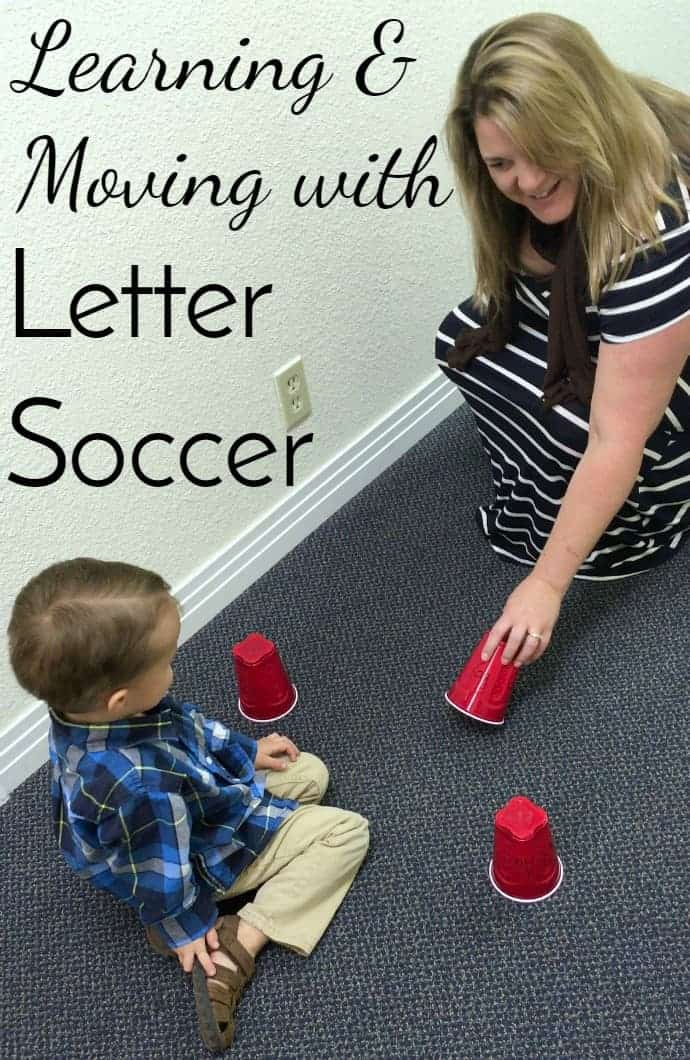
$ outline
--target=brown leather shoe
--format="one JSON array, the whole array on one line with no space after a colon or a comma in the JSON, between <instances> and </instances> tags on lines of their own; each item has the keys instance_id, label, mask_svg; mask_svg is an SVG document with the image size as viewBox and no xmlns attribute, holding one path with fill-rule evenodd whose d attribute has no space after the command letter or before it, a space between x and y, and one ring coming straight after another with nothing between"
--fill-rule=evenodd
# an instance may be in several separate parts
<instances>
[{"instance_id":1,"label":"brown leather shoe","mask_svg":"<svg viewBox=\"0 0 690 1060\"><path fill-rule=\"evenodd\" d=\"M231 1045L235 1031L235 1011L243 990L254 973L255 964L253 956L238 942L237 933L240 921L235 915L221 918L216 925L220 944L220 951L226 954L236 967L235 970L216 964L216 974L212 977L207 976L201 965L196 960L192 971L194 993L201 1036L206 1046L213 1052L221 1052Z\"/></svg>"}]
</instances>

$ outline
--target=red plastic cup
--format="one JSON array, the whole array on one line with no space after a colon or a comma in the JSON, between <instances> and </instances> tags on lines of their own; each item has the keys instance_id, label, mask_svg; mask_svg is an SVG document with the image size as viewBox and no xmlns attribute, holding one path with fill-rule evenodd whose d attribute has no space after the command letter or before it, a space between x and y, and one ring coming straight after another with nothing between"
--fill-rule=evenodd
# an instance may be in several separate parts
<instances>
[{"instance_id":1,"label":"red plastic cup","mask_svg":"<svg viewBox=\"0 0 690 1060\"><path fill-rule=\"evenodd\" d=\"M260 633L252 632L242 641L233 646L232 652L238 687L238 708L241 714L250 721L260 723L271 723L287 715L296 705L298 698L297 690L290 680L274 644Z\"/></svg>"},{"instance_id":2,"label":"red plastic cup","mask_svg":"<svg viewBox=\"0 0 690 1060\"><path fill-rule=\"evenodd\" d=\"M517 902L527 903L539 901L549 897L559 888L563 878L563 866L555 851L546 811L519 794L513 798L495 814L493 857L489 866L489 878L495 889L503 896Z\"/></svg>"},{"instance_id":3,"label":"red plastic cup","mask_svg":"<svg viewBox=\"0 0 690 1060\"><path fill-rule=\"evenodd\" d=\"M501 657L505 647L505 642L501 641L488 661L482 660L481 654L490 631L487 631L474 649L468 661L445 696L446 701L457 710L478 721L492 725L502 725L519 669L511 663L505 665L501 663Z\"/></svg>"}]
</instances>

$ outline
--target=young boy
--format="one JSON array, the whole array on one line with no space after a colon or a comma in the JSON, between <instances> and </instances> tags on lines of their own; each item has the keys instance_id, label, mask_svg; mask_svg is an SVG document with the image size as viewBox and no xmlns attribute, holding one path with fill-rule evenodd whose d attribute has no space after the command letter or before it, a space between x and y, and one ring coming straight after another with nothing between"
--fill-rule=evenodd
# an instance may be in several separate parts
<instances>
[{"instance_id":1,"label":"young boy","mask_svg":"<svg viewBox=\"0 0 690 1060\"><path fill-rule=\"evenodd\" d=\"M168 692L180 628L179 610L166 582L155 573L123 563L83 558L54 564L32 579L15 600L8 631L12 666L20 685L47 703L51 718L52 803L57 840L67 863L83 877L130 905L140 917L151 945L192 972L201 1035L208 1048L221 1052L233 1041L235 1007L261 949L270 939L306 957L314 949L353 881L368 848L368 822L356 813L318 805L328 785L328 770L318 758L298 750L292 741L275 733L256 741L204 716L193 704L177 702ZM217 917L216 900L258 888L255 898L234 916Z\"/></svg>"}]
</instances>

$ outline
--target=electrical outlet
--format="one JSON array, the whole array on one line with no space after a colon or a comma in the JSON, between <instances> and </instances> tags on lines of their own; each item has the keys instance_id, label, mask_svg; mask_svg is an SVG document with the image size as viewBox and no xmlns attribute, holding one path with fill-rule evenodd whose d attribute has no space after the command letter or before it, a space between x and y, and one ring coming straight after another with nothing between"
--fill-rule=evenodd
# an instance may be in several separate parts
<instances>
[{"instance_id":1,"label":"electrical outlet","mask_svg":"<svg viewBox=\"0 0 690 1060\"><path fill-rule=\"evenodd\" d=\"M311 414L311 404L306 379L303 361L298 357L274 373L275 384L286 427L289 429L299 423Z\"/></svg>"}]
</instances>

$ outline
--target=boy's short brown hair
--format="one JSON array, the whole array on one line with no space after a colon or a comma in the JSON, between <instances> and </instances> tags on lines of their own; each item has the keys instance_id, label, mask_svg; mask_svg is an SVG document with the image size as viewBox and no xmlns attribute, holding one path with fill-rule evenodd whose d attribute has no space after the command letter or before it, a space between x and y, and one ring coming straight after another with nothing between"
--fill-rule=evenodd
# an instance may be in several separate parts
<instances>
[{"instance_id":1,"label":"boy's short brown hair","mask_svg":"<svg viewBox=\"0 0 690 1060\"><path fill-rule=\"evenodd\" d=\"M151 654L150 642L162 605L173 599L169 593L170 587L158 574L126 563L77 558L52 564L28 582L15 599L8 629L11 666L20 685L58 711L85 712L97 709L103 697L120 687L124 687L156 661Z\"/></svg>"}]
</instances>

